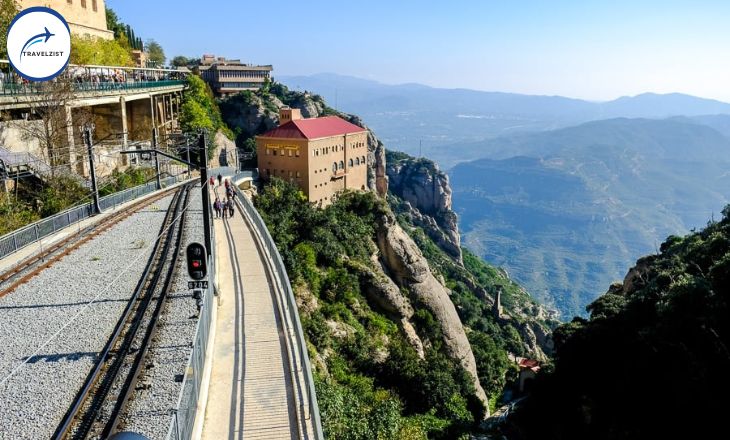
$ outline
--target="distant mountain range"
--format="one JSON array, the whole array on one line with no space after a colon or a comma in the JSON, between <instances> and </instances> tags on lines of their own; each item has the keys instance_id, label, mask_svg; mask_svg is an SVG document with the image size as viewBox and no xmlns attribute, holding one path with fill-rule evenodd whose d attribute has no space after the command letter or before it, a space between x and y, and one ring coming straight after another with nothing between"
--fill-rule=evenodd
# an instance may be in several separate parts
<instances>
[{"instance_id":1,"label":"distant mountain range","mask_svg":"<svg viewBox=\"0 0 730 440\"><path fill-rule=\"evenodd\" d=\"M307 90L321 95L340 110L360 115L390 148L418 155L420 142L423 146L423 154L443 145L477 141L487 138L508 135L515 132L541 131L574 125L589 121L620 117L641 118L665 118L673 116L689 116L730 114L730 104L681 94L644 94L633 97L624 97L608 102L594 102L557 96L540 96L458 89L434 88L418 84L387 85L374 81L333 74L320 74L309 76L281 76L276 79L297 90Z\"/></svg>"},{"instance_id":2,"label":"distant mountain range","mask_svg":"<svg viewBox=\"0 0 730 440\"><path fill-rule=\"evenodd\" d=\"M622 279L628 266L641 255L653 253L668 234L685 234L689 229L702 227L713 214L717 217L725 204L730 203L730 140L714 129L688 118L657 120L623 118L591 122L565 129L494 139L462 147L458 153L490 158L458 164L449 172L453 191L454 208L459 215L464 244L492 263L504 267L535 296L559 309L565 318L584 313L584 307L604 291L611 282ZM729 118L713 118L711 122L728 122Z\"/></svg>"},{"instance_id":3,"label":"distant mountain range","mask_svg":"<svg viewBox=\"0 0 730 440\"><path fill-rule=\"evenodd\" d=\"M389 148L430 158L450 172L454 204L465 244L491 263L502 266L536 297L560 310L563 318L585 313L585 306L605 290L610 282L623 278L624 272L638 257L653 252L668 234L683 234L719 213L730 197L730 104L681 94L644 94L601 103L555 96L536 96L457 89L439 89L416 84L387 85L372 81L337 75L326 74L303 77L279 77L288 86L320 94L343 111L359 114Z\"/></svg>"}]
</instances>

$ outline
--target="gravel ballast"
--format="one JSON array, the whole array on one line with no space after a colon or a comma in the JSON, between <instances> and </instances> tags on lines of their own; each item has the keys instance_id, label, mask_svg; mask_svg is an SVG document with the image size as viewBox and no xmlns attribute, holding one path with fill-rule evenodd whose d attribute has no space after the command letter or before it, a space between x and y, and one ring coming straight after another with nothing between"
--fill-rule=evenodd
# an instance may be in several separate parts
<instances>
[{"instance_id":1,"label":"gravel ballast","mask_svg":"<svg viewBox=\"0 0 730 440\"><path fill-rule=\"evenodd\" d=\"M178 260L177 273L160 319L156 336L152 343L145 363L146 367L140 379L144 386L138 387L123 416L124 430L142 434L153 440L166 438L173 418L173 410L177 409L178 401L183 384L182 380L191 354L198 318L196 302L192 297L192 293L187 287L188 276L184 258ZM197 185L190 194L183 240L183 250L191 242L204 243L203 229L201 188Z\"/></svg>"},{"instance_id":2,"label":"gravel ballast","mask_svg":"<svg viewBox=\"0 0 730 440\"><path fill-rule=\"evenodd\" d=\"M144 269L172 198L168 196L144 208L82 246L11 293L0 299L0 382L47 341L52 340L17 370L0 388L0 440L47 438L51 436L79 390L122 313ZM87 303L98 295L98 300L87 308ZM76 319L56 336L59 331L77 315Z\"/></svg>"}]
</instances>

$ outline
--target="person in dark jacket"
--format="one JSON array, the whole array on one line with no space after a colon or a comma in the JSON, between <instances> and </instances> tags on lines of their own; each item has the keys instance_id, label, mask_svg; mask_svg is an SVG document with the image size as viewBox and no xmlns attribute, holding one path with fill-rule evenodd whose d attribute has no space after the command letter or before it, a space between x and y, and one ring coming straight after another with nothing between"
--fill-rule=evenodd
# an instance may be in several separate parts
<instances>
[{"instance_id":1,"label":"person in dark jacket","mask_svg":"<svg viewBox=\"0 0 730 440\"><path fill-rule=\"evenodd\" d=\"M222 203L218 197L216 197L213 207L215 212L215 218L217 218L221 216Z\"/></svg>"},{"instance_id":2,"label":"person in dark jacket","mask_svg":"<svg viewBox=\"0 0 730 440\"><path fill-rule=\"evenodd\" d=\"M234 204L233 200L229 199L228 203L227 201L227 205L229 212L229 214L231 218L234 216Z\"/></svg>"},{"instance_id":3,"label":"person in dark jacket","mask_svg":"<svg viewBox=\"0 0 730 440\"><path fill-rule=\"evenodd\" d=\"M222 175L220 174L217 175L217 181L218 179L219 187L222 183Z\"/></svg>"}]
</instances>

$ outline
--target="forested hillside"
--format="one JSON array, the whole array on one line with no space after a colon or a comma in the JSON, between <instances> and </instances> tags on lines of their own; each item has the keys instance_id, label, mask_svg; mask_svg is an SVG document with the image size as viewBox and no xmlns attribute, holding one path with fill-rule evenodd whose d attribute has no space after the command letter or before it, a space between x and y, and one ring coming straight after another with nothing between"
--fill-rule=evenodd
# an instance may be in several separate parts
<instances>
[{"instance_id":1,"label":"forested hillside","mask_svg":"<svg viewBox=\"0 0 730 440\"><path fill-rule=\"evenodd\" d=\"M726 430L727 397L730 387L727 371L730 366L730 309L730 205L719 222L711 222L702 230L683 237L671 236L661 245L660 253L639 259L623 282L611 285L608 292L589 305L590 318L586 320L577 318L555 330L555 368L538 378L531 396L517 413L509 430L511 439L638 439L659 438L670 439L711 438Z\"/></svg>"},{"instance_id":2,"label":"forested hillside","mask_svg":"<svg viewBox=\"0 0 730 440\"><path fill-rule=\"evenodd\" d=\"M433 304L423 304L424 297L402 285L395 286L395 268L382 261L385 241L396 221L414 237L428 262L412 261L413 268L427 263L435 276L449 288L475 358L480 383L487 393L490 405L494 406L508 382L516 377L516 370L507 353L534 357L520 332L533 317L524 314L539 309L520 288L502 274L468 252L464 254L464 267L458 264L430 240L423 231L409 223L405 214L395 216L386 202L371 192L342 194L331 206L321 210L308 203L299 190L284 181L273 180L255 200L283 257L297 297L317 380L317 392L326 433L330 439L417 438L455 438L478 430L485 411L477 397L470 375L451 354L445 334L446 326L462 326L459 322L441 322L435 314ZM493 293L498 286L504 289L505 315L500 319L494 316L487 295Z\"/></svg>"},{"instance_id":3,"label":"forested hillside","mask_svg":"<svg viewBox=\"0 0 730 440\"><path fill-rule=\"evenodd\" d=\"M730 141L714 129L685 118L668 120L643 120L621 119L592 122L579 126L538 134L515 136L481 144L482 155L492 157L458 165L449 171L453 190L454 208L459 215L464 244L491 263L507 269L511 275L542 301L559 309L566 320L584 313L584 307L600 294L600 287L620 278L625 267L640 256L655 251L666 235L686 233L692 228L701 226L730 201Z\"/></svg>"}]
</instances>

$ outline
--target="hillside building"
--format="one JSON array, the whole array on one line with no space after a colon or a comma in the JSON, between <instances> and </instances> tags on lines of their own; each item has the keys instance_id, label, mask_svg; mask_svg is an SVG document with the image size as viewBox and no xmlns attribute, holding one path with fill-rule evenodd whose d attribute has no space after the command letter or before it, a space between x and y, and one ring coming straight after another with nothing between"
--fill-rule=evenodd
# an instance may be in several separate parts
<instances>
[{"instance_id":1,"label":"hillside building","mask_svg":"<svg viewBox=\"0 0 730 440\"><path fill-rule=\"evenodd\" d=\"M331 203L334 195L339 191L346 189L365 190L367 186L367 131L336 116L303 119L299 109L282 108L280 112L280 122L278 127L256 137L256 142L259 172L262 179L277 177L298 185L310 201L325 206Z\"/></svg>"},{"instance_id":2,"label":"hillside building","mask_svg":"<svg viewBox=\"0 0 730 440\"><path fill-rule=\"evenodd\" d=\"M19 0L19 5L21 9L39 6L49 7L60 13L67 21L72 34L80 36L88 36L101 38L110 40L114 38L114 33L107 28L105 3L104 0Z\"/></svg>"},{"instance_id":3,"label":"hillside building","mask_svg":"<svg viewBox=\"0 0 730 440\"><path fill-rule=\"evenodd\" d=\"M216 57L213 55L204 55L201 59L200 65L195 68L195 73L199 74L203 80L207 82L216 95L220 96L233 94L247 90L255 91L262 87L264 83L268 80L273 69L272 65L254 65L242 63L240 60L228 60L223 57Z\"/></svg>"}]
</instances>

